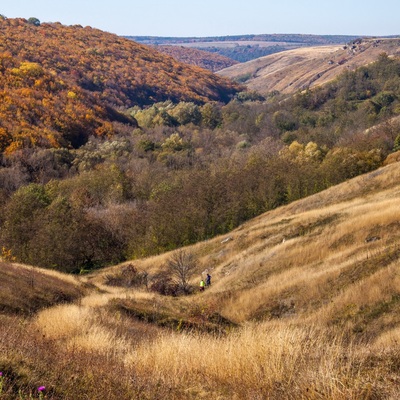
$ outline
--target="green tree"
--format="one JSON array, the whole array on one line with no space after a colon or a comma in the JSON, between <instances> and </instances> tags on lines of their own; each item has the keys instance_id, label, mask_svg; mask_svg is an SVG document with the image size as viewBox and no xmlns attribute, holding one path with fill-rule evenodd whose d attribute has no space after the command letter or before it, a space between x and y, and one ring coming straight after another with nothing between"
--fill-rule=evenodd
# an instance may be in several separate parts
<instances>
[{"instance_id":1,"label":"green tree","mask_svg":"<svg viewBox=\"0 0 400 400\"><path fill-rule=\"evenodd\" d=\"M38 226L46 208L51 203L43 185L31 184L21 188L14 193L6 205L4 211L4 224L0 234L2 245L10 249L12 253L19 261L26 262L30 262L30 242L35 236Z\"/></svg>"},{"instance_id":2,"label":"green tree","mask_svg":"<svg viewBox=\"0 0 400 400\"><path fill-rule=\"evenodd\" d=\"M208 103L201 107L202 122L202 126L203 126L209 129L214 129L220 125L222 121L222 117L220 108L217 103Z\"/></svg>"},{"instance_id":3,"label":"green tree","mask_svg":"<svg viewBox=\"0 0 400 400\"><path fill-rule=\"evenodd\" d=\"M41 23L39 19L34 17L30 17L28 20L28 23L36 26L40 26Z\"/></svg>"},{"instance_id":4,"label":"green tree","mask_svg":"<svg viewBox=\"0 0 400 400\"><path fill-rule=\"evenodd\" d=\"M185 125L191 123L198 125L201 120L201 113L198 106L191 102L180 102L177 106L172 109L169 113L180 125Z\"/></svg>"},{"instance_id":5,"label":"green tree","mask_svg":"<svg viewBox=\"0 0 400 400\"><path fill-rule=\"evenodd\" d=\"M72 272L78 269L80 262L79 257L82 243L79 239L80 231L84 228L80 222L80 218L66 198L58 196L46 209L42 214L35 227L35 233L29 243L29 259L31 263L42 267L56 269L65 272Z\"/></svg>"},{"instance_id":6,"label":"green tree","mask_svg":"<svg viewBox=\"0 0 400 400\"><path fill-rule=\"evenodd\" d=\"M400 149L400 133L395 139L394 144L393 151L399 151Z\"/></svg>"},{"instance_id":7,"label":"green tree","mask_svg":"<svg viewBox=\"0 0 400 400\"><path fill-rule=\"evenodd\" d=\"M276 111L273 116L273 121L277 128L283 132L286 131L292 131L296 129L296 122L293 116L292 116L290 112L286 111Z\"/></svg>"}]
</instances>

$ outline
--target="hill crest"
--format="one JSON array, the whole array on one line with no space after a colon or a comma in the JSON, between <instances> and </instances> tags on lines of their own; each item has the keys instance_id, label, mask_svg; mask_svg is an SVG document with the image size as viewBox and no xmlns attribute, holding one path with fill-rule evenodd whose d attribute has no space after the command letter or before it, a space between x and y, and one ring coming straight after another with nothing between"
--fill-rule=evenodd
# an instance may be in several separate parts
<instances>
[{"instance_id":1,"label":"hill crest","mask_svg":"<svg viewBox=\"0 0 400 400\"><path fill-rule=\"evenodd\" d=\"M210 37L166 37L134 36L128 37L140 43L154 45L165 45L184 46L190 48L201 49L211 53L218 54L240 62L244 62L271 54L287 50L303 47L327 45L338 44L343 45L358 38L356 36L336 35L285 34L250 34L246 35L237 35Z\"/></svg>"},{"instance_id":2,"label":"hill crest","mask_svg":"<svg viewBox=\"0 0 400 400\"><path fill-rule=\"evenodd\" d=\"M358 39L346 45L336 45L308 47L285 51L233 66L218 72L220 76L228 77L246 85L250 89L265 94L275 91L283 93L291 93L324 84L332 80L345 71L352 70L375 61L381 53L386 53L390 56L396 56L400 54L400 39L385 39Z\"/></svg>"}]
</instances>

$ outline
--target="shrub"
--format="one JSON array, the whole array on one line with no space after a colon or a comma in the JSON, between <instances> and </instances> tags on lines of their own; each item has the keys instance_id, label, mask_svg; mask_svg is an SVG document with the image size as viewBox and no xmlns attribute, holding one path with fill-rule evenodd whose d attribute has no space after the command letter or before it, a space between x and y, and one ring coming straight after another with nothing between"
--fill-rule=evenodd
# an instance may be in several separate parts
<instances>
[{"instance_id":1,"label":"shrub","mask_svg":"<svg viewBox=\"0 0 400 400\"><path fill-rule=\"evenodd\" d=\"M120 271L114 274L110 274L106 275L106 284L110 286L135 287L144 286L148 287L147 286L148 282L148 273L145 271L139 271L133 264L129 264L124 266Z\"/></svg>"},{"instance_id":2,"label":"shrub","mask_svg":"<svg viewBox=\"0 0 400 400\"><path fill-rule=\"evenodd\" d=\"M173 281L172 277L170 273L166 271L162 271L152 277L150 287L149 286L150 291L156 292L162 295L167 296L177 296L179 291L179 286L175 283Z\"/></svg>"},{"instance_id":3,"label":"shrub","mask_svg":"<svg viewBox=\"0 0 400 400\"><path fill-rule=\"evenodd\" d=\"M393 151L395 152L400 150L400 134L395 138Z\"/></svg>"}]
</instances>

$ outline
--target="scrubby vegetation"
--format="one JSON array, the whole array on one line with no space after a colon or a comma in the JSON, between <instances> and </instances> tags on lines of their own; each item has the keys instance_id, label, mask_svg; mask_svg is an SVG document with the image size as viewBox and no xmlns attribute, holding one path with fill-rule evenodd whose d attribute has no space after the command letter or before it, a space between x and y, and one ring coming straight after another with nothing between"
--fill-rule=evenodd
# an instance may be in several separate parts
<instances>
[{"instance_id":1,"label":"scrubby vegetation","mask_svg":"<svg viewBox=\"0 0 400 400\"><path fill-rule=\"evenodd\" d=\"M212 102L202 105L191 102L174 103L170 101L155 104L146 108L134 107L125 111L126 117L136 121L139 129L119 122L113 125L114 134L107 138L90 136L86 144L76 149L66 147L53 149L25 148L2 155L0 172L1 244L6 254L22 262L70 272L96 268L134 258L158 253L225 233L247 220L264 212L374 169L396 148L400 131L397 116L399 112L400 62L382 55L376 63L344 75L329 85L285 98L276 93L264 100L255 93L240 93L236 99L227 104Z\"/></svg>"}]
</instances>

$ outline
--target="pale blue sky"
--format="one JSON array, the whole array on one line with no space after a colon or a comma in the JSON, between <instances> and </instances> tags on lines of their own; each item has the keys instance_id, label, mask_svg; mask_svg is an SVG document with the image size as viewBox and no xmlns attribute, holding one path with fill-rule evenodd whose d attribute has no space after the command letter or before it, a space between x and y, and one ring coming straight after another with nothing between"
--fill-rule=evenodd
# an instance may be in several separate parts
<instances>
[{"instance_id":1,"label":"pale blue sky","mask_svg":"<svg viewBox=\"0 0 400 400\"><path fill-rule=\"evenodd\" d=\"M182 0L77 0L0 0L0 13L10 18L19 17L27 18L35 17L44 22L60 22L66 25L79 24L85 26L90 26L121 35L182 36L216 36L242 34L281 33L369 35L373 36L394 35L400 34L400 0L263 0L204 0L198 1Z\"/></svg>"}]
</instances>

